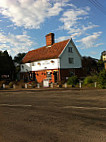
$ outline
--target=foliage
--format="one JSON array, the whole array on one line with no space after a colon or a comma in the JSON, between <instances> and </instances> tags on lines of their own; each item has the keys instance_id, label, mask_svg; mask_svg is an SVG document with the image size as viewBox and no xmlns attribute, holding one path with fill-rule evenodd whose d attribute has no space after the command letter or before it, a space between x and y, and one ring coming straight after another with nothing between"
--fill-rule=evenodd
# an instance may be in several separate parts
<instances>
[{"instance_id":1,"label":"foliage","mask_svg":"<svg viewBox=\"0 0 106 142\"><path fill-rule=\"evenodd\" d=\"M88 85L87 84L93 83L92 76L87 76L84 80L84 85Z\"/></svg>"},{"instance_id":2,"label":"foliage","mask_svg":"<svg viewBox=\"0 0 106 142\"><path fill-rule=\"evenodd\" d=\"M14 58L14 62L19 63L20 64L22 60L22 58L27 54L25 53L18 53Z\"/></svg>"},{"instance_id":3,"label":"foliage","mask_svg":"<svg viewBox=\"0 0 106 142\"><path fill-rule=\"evenodd\" d=\"M5 85L6 81L2 80L1 82L0 80L0 88L4 87L3 86L4 83Z\"/></svg>"},{"instance_id":4,"label":"foliage","mask_svg":"<svg viewBox=\"0 0 106 142\"><path fill-rule=\"evenodd\" d=\"M14 82L10 82L9 85L10 88L14 88L13 87Z\"/></svg>"},{"instance_id":5,"label":"foliage","mask_svg":"<svg viewBox=\"0 0 106 142\"><path fill-rule=\"evenodd\" d=\"M98 69L98 72L102 71L104 67L104 63L101 59L99 60L98 61L97 65Z\"/></svg>"},{"instance_id":6,"label":"foliage","mask_svg":"<svg viewBox=\"0 0 106 142\"><path fill-rule=\"evenodd\" d=\"M106 71L104 70L99 73L98 81L100 88L106 88Z\"/></svg>"},{"instance_id":7,"label":"foliage","mask_svg":"<svg viewBox=\"0 0 106 142\"><path fill-rule=\"evenodd\" d=\"M14 75L15 69L15 68L11 55L10 57L7 51L3 51L5 52L0 52L0 77L1 79L1 75L9 75L9 76L12 80Z\"/></svg>"},{"instance_id":8,"label":"foliage","mask_svg":"<svg viewBox=\"0 0 106 142\"><path fill-rule=\"evenodd\" d=\"M84 76L93 75L93 74L97 74L98 69L97 64L97 60L91 57L86 57L85 55L82 59L82 69Z\"/></svg>"},{"instance_id":9,"label":"foliage","mask_svg":"<svg viewBox=\"0 0 106 142\"><path fill-rule=\"evenodd\" d=\"M19 79L18 75L20 71L20 64L22 60L22 58L27 54L25 53L19 53L14 57L15 69L15 78L18 80Z\"/></svg>"},{"instance_id":10,"label":"foliage","mask_svg":"<svg viewBox=\"0 0 106 142\"><path fill-rule=\"evenodd\" d=\"M76 85L78 82L78 77L76 76L71 76L73 77L69 77L67 83L69 85Z\"/></svg>"},{"instance_id":11,"label":"foliage","mask_svg":"<svg viewBox=\"0 0 106 142\"><path fill-rule=\"evenodd\" d=\"M86 85L92 83L97 82L98 78L98 76L96 75L92 76L87 76L84 80L84 85Z\"/></svg>"}]
</instances>

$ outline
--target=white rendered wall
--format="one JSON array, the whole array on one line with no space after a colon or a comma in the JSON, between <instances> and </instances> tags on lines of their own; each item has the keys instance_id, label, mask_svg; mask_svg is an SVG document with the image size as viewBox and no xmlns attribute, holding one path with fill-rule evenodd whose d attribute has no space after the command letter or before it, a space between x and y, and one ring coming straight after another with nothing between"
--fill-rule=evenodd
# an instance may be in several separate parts
<instances>
[{"instance_id":1,"label":"white rendered wall","mask_svg":"<svg viewBox=\"0 0 106 142\"><path fill-rule=\"evenodd\" d=\"M59 67L59 59L50 59L48 60L43 60L30 63L21 64L21 72L35 71L41 70L52 69L58 69Z\"/></svg>"},{"instance_id":2,"label":"white rendered wall","mask_svg":"<svg viewBox=\"0 0 106 142\"><path fill-rule=\"evenodd\" d=\"M81 60L81 56L79 55L78 51L74 45L70 42L68 44L61 55L60 56L60 68L81 68L82 66ZM74 62L73 63L69 63L69 58L73 58ZM68 52L68 47L72 47L72 52Z\"/></svg>"}]
</instances>

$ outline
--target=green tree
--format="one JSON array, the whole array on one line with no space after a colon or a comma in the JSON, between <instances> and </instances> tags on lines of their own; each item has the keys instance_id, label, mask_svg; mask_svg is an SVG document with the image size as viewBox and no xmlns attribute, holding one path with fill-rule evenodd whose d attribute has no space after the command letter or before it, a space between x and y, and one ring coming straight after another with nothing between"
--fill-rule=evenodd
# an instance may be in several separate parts
<instances>
[{"instance_id":1,"label":"green tree","mask_svg":"<svg viewBox=\"0 0 106 142\"><path fill-rule=\"evenodd\" d=\"M82 69L84 76L92 75L97 74L98 70L97 63L97 59L91 58L93 57L88 57L84 56L82 59Z\"/></svg>"},{"instance_id":2,"label":"green tree","mask_svg":"<svg viewBox=\"0 0 106 142\"><path fill-rule=\"evenodd\" d=\"M106 71L104 70L99 73L98 82L101 88L106 88Z\"/></svg>"},{"instance_id":3,"label":"green tree","mask_svg":"<svg viewBox=\"0 0 106 142\"><path fill-rule=\"evenodd\" d=\"M97 66L98 68L98 72L102 71L104 67L104 63L101 58L100 60L98 60Z\"/></svg>"},{"instance_id":4,"label":"green tree","mask_svg":"<svg viewBox=\"0 0 106 142\"><path fill-rule=\"evenodd\" d=\"M20 64L22 60L22 58L27 54L25 53L18 53L14 58L14 62L19 63Z\"/></svg>"},{"instance_id":5,"label":"green tree","mask_svg":"<svg viewBox=\"0 0 106 142\"><path fill-rule=\"evenodd\" d=\"M10 79L14 79L14 76L15 68L11 55L10 57L7 51L3 51L5 52L0 52L0 77L1 79L1 75L9 75Z\"/></svg>"},{"instance_id":6,"label":"green tree","mask_svg":"<svg viewBox=\"0 0 106 142\"><path fill-rule=\"evenodd\" d=\"M69 77L67 83L69 85L76 85L78 82L78 77L76 76L71 76L73 77Z\"/></svg>"},{"instance_id":7,"label":"green tree","mask_svg":"<svg viewBox=\"0 0 106 142\"><path fill-rule=\"evenodd\" d=\"M19 53L14 57L15 69L15 78L18 79L19 79L20 66L22 59L26 54L27 53Z\"/></svg>"}]
</instances>

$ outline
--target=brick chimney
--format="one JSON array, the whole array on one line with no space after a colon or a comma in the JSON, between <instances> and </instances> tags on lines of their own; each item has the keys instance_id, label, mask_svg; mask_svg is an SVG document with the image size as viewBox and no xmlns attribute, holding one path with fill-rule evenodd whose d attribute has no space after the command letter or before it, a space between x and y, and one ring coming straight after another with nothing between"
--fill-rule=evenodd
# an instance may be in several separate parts
<instances>
[{"instance_id":1,"label":"brick chimney","mask_svg":"<svg viewBox=\"0 0 106 142\"><path fill-rule=\"evenodd\" d=\"M54 44L54 33L50 33L45 36L46 38L46 46L50 46Z\"/></svg>"}]
</instances>

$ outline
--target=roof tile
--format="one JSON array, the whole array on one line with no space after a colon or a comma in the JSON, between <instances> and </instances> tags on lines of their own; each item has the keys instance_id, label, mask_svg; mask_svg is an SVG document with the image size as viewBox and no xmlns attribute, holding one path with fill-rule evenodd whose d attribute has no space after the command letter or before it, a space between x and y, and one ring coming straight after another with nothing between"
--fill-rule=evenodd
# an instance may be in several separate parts
<instances>
[{"instance_id":1,"label":"roof tile","mask_svg":"<svg viewBox=\"0 0 106 142\"><path fill-rule=\"evenodd\" d=\"M69 39L64 41L56 43L55 43L50 47L46 47L46 46L33 50L28 52L25 56L22 61L22 63L32 62L36 61L49 59L58 58L61 53L67 44L69 40Z\"/></svg>"}]
</instances>

